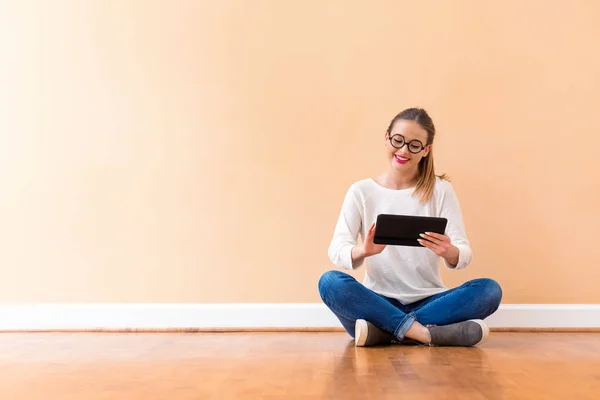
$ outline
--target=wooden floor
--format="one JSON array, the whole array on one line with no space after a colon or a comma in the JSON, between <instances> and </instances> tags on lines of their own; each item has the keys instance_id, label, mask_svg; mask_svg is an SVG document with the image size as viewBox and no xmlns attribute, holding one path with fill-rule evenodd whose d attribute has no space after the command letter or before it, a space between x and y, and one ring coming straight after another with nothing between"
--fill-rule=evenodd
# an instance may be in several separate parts
<instances>
[{"instance_id":1,"label":"wooden floor","mask_svg":"<svg viewBox=\"0 0 600 400\"><path fill-rule=\"evenodd\" d=\"M69 334L0 334L0 400L109 399L180 400L187 399L440 399L600 399L600 333L493 333L492 338L480 348L437 348L396 346L376 348L356 348L344 333L232 333L152 334L148 333L100 334L89 333Z\"/></svg>"}]
</instances>

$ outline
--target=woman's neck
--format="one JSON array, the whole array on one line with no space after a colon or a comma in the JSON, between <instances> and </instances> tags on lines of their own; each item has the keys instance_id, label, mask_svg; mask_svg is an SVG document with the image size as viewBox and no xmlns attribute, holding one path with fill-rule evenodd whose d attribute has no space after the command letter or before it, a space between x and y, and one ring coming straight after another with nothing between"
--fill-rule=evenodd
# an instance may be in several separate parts
<instances>
[{"instance_id":1,"label":"woman's neck","mask_svg":"<svg viewBox=\"0 0 600 400\"><path fill-rule=\"evenodd\" d=\"M414 173L401 173L396 170L388 170L388 171L379 176L378 180L381 185L390 189L397 190L409 189L415 186L418 180L418 171L414 171Z\"/></svg>"}]
</instances>

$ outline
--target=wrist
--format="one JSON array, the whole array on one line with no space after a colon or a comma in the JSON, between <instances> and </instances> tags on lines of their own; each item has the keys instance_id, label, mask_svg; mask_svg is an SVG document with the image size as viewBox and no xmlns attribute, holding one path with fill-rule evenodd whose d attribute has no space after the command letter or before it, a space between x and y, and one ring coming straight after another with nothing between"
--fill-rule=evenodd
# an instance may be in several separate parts
<instances>
[{"instance_id":1,"label":"wrist","mask_svg":"<svg viewBox=\"0 0 600 400\"><path fill-rule=\"evenodd\" d=\"M365 258L364 254L364 250L362 246L355 246L352 248L351 255L353 265L359 263Z\"/></svg>"},{"instance_id":2,"label":"wrist","mask_svg":"<svg viewBox=\"0 0 600 400\"><path fill-rule=\"evenodd\" d=\"M365 258L367 257L367 253L365 249L364 245L360 246L358 246L357 249L358 256L361 258Z\"/></svg>"},{"instance_id":3,"label":"wrist","mask_svg":"<svg viewBox=\"0 0 600 400\"><path fill-rule=\"evenodd\" d=\"M452 245L450 245L450 246L446 252L442 257L446 260L447 263L453 267L454 267L458 264L459 258L459 250L456 246Z\"/></svg>"}]
</instances>

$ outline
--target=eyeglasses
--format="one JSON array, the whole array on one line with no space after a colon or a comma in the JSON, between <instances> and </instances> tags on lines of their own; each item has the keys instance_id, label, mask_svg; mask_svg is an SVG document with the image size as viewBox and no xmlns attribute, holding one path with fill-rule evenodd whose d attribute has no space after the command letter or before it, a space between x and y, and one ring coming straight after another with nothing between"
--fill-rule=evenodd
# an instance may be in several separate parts
<instances>
[{"instance_id":1,"label":"eyeglasses","mask_svg":"<svg viewBox=\"0 0 600 400\"><path fill-rule=\"evenodd\" d=\"M401 149L406 144L410 153L416 154L422 151L425 147L421 141L415 139L410 141L411 142L406 142L404 136L397 134L389 137L390 144L397 149Z\"/></svg>"}]
</instances>

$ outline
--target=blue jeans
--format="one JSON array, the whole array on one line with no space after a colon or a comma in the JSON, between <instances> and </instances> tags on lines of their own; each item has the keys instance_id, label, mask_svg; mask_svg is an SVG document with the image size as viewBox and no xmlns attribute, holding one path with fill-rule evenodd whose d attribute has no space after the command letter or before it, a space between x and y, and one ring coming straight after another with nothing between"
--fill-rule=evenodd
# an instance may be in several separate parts
<instances>
[{"instance_id":1,"label":"blue jeans","mask_svg":"<svg viewBox=\"0 0 600 400\"><path fill-rule=\"evenodd\" d=\"M424 325L444 325L474 319L484 319L495 312L498 308L502 297L502 291L500 285L492 279L482 278L469 281L460 286L407 305L402 304L398 301L378 294L367 288L350 275L341 271L334 270L324 273L318 283L319 290L322 300L337 317L351 337L355 336L355 320L360 319L365 319L379 328L393 334L399 341L403 340L406 332L415 320Z\"/></svg>"}]
</instances>

